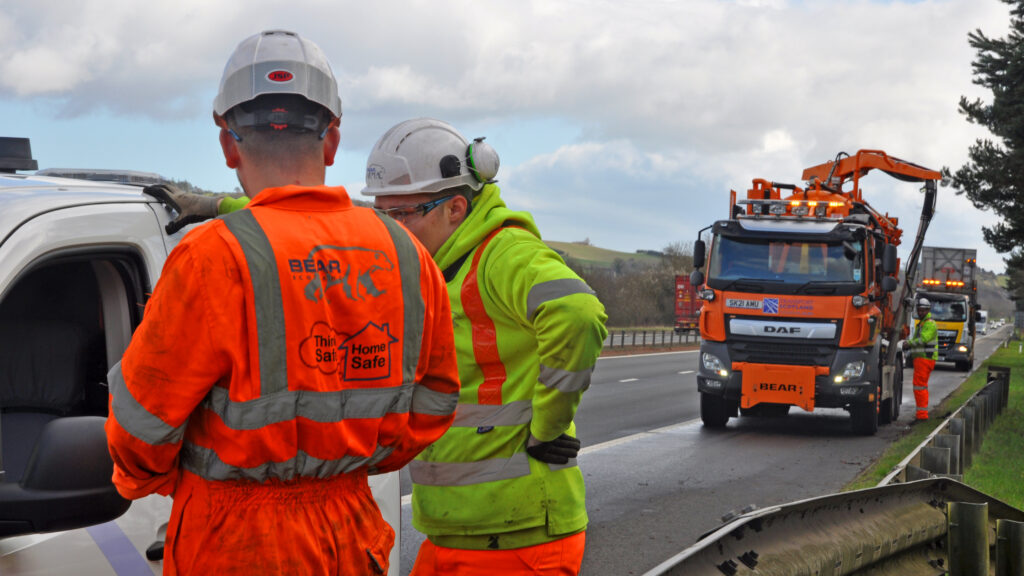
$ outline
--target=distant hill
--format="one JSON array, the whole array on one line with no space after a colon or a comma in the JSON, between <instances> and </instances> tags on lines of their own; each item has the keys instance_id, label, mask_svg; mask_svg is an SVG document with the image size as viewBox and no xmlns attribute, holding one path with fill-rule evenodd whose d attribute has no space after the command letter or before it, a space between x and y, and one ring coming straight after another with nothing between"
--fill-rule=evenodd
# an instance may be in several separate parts
<instances>
[{"instance_id":1,"label":"distant hill","mask_svg":"<svg viewBox=\"0 0 1024 576\"><path fill-rule=\"evenodd\" d=\"M589 244L570 242L562 242L546 240L546 244L565 258L571 258L581 265L597 268L614 268L616 260L641 264L657 265L662 257L654 251L646 251L642 253L633 253L616 251L597 247Z\"/></svg>"},{"instance_id":2,"label":"distant hill","mask_svg":"<svg viewBox=\"0 0 1024 576\"><path fill-rule=\"evenodd\" d=\"M1015 305L1005 287L1007 277L978 268L977 281L977 298L983 309L988 310L989 319L1002 318L1012 319Z\"/></svg>"}]
</instances>

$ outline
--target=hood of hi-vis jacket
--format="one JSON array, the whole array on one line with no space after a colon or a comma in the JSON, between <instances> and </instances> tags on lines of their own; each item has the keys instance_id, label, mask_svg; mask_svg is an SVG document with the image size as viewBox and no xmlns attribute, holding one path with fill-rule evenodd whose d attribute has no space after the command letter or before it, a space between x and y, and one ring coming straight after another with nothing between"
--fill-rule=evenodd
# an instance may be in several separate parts
<instances>
[{"instance_id":1,"label":"hood of hi-vis jacket","mask_svg":"<svg viewBox=\"0 0 1024 576\"><path fill-rule=\"evenodd\" d=\"M527 212L510 210L500 196L500 189L495 184L486 184L473 200L471 212L466 219L433 256L441 270L445 270L481 243L488 234L504 225L513 225L525 229L539 239L541 235L531 215Z\"/></svg>"}]
</instances>

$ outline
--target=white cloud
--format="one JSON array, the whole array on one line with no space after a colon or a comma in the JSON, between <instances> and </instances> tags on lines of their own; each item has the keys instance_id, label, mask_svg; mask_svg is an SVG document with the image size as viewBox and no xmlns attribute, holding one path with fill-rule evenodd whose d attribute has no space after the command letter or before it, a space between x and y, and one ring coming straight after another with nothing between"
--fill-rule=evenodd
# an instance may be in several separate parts
<instances>
[{"instance_id":1,"label":"white cloud","mask_svg":"<svg viewBox=\"0 0 1024 576\"><path fill-rule=\"evenodd\" d=\"M925 0L917 2L758 0L448 0L397 2L293 0L285 4L268 0L154 0L142 3L125 0L6 0L0 18L0 100L28 100L54 117L86 118L101 112L107 119L161 123L206 118L224 61L239 40L264 28L294 29L318 42L329 56L340 81L344 105L343 146L350 151L367 149L385 128L404 118L428 115L447 119L457 126L492 127L541 124L548 118L573 128L537 135L545 150L517 150L508 156L535 159L503 167L503 182L522 207L538 208L554 230L582 231L579 214L614 215L591 239L607 236L634 248L660 247L653 230L670 242L723 215L729 188L742 192L756 176L795 183L804 167L864 148L877 148L933 168L963 165L968 145L984 133L957 114L958 97L987 95L973 83L967 33L979 27L992 37L1006 34L1008 7L998 0ZM974 242L981 244L980 226L993 220L961 199L942 205L937 221L949 206L966 215Z\"/></svg>"}]
</instances>

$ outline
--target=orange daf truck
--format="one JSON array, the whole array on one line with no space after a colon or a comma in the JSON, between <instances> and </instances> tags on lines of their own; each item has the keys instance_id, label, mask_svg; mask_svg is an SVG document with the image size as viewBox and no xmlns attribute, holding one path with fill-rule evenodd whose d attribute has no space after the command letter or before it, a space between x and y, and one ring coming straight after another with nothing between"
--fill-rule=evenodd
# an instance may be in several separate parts
<instances>
[{"instance_id":1,"label":"orange daf truck","mask_svg":"<svg viewBox=\"0 0 1024 576\"><path fill-rule=\"evenodd\" d=\"M793 405L810 412L818 408L844 408L850 413L853 432L864 435L874 435L879 425L897 420L902 399L902 356L896 343L906 336L905 311L924 237L933 213L940 173L893 157L880 150L862 150L851 156L841 152L835 160L803 170L804 187L756 179L742 200L731 190L729 216L700 231L694 249L694 270L691 279L704 303L699 325L702 339L697 378L703 424L718 429L736 415L785 415ZM897 249L903 239L898 218L877 211L862 196L861 179L875 168L903 181L923 183L924 201L918 229L901 282ZM710 228L710 252L700 235Z\"/></svg>"}]
</instances>

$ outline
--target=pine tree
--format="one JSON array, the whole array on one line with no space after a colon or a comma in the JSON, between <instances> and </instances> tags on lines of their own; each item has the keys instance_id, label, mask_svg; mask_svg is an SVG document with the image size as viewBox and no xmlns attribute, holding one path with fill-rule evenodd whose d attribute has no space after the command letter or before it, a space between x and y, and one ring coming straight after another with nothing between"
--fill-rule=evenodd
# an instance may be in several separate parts
<instances>
[{"instance_id":1,"label":"pine tree","mask_svg":"<svg viewBox=\"0 0 1024 576\"><path fill-rule=\"evenodd\" d=\"M1001 253L1010 252L1007 262L1009 272L1019 270L1024 261L1024 152L1024 0L999 0L1010 6L1010 30L1005 38L989 38L980 29L968 34L969 45L978 52L973 64L974 83L992 91L990 104L978 99L970 101L965 97L960 98L959 111L971 122L987 128L993 138L977 140L969 149L969 161L952 175L952 183L958 194L963 194L980 210L990 209L1003 219L996 225L983 228L984 240ZM1024 283L1011 281L1011 292L1019 307L1024 307Z\"/></svg>"}]
</instances>

